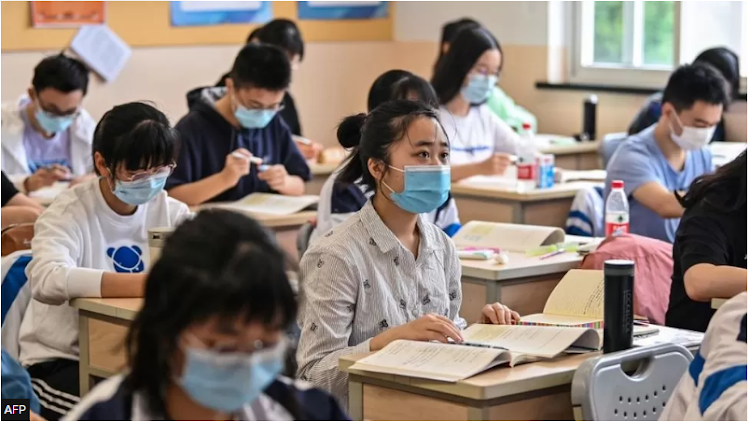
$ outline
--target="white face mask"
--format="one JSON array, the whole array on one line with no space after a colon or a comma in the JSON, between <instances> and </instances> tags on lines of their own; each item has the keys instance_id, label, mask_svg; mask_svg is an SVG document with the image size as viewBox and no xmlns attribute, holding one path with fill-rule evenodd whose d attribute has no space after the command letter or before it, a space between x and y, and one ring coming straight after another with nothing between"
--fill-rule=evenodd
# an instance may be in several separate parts
<instances>
[{"instance_id":1,"label":"white face mask","mask_svg":"<svg viewBox=\"0 0 750 422\"><path fill-rule=\"evenodd\" d=\"M700 149L708 144L712 138L717 126L702 128L687 126L683 126L679 119L675 115L678 126L682 129L682 135L677 135L670 120L670 135L672 140L683 149L688 151Z\"/></svg>"}]
</instances>

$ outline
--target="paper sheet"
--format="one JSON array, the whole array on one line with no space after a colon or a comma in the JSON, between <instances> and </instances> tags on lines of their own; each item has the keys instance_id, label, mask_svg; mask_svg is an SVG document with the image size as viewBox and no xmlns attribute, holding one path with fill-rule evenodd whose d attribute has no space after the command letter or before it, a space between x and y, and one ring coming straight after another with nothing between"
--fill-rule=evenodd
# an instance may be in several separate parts
<instances>
[{"instance_id":1,"label":"paper sheet","mask_svg":"<svg viewBox=\"0 0 750 422\"><path fill-rule=\"evenodd\" d=\"M453 382L472 376L486 369L509 359L509 354L497 349L474 347L437 343L398 340L391 343L382 350L359 361L353 365L352 369L395 374L398 375L420 377ZM503 355L507 358L496 361L498 357Z\"/></svg>"},{"instance_id":2,"label":"paper sheet","mask_svg":"<svg viewBox=\"0 0 750 422\"><path fill-rule=\"evenodd\" d=\"M124 67L131 54L131 48L111 30L105 25L87 25L81 27L72 42L70 47L75 53L79 55L84 62L107 82L113 81Z\"/></svg>"},{"instance_id":3,"label":"paper sheet","mask_svg":"<svg viewBox=\"0 0 750 422\"><path fill-rule=\"evenodd\" d=\"M473 247L498 248L509 251L522 252L536 247L564 242L565 234L560 228L539 226L484 222L480 221L471 221L463 226L454 237L454 242L458 248Z\"/></svg>"},{"instance_id":4,"label":"paper sheet","mask_svg":"<svg viewBox=\"0 0 750 422\"><path fill-rule=\"evenodd\" d=\"M289 215L294 214L318 202L319 197L314 195L310 195L294 197L274 194L260 193L253 193L238 201L232 203L217 205L223 208L234 209L240 211L263 214L280 215Z\"/></svg>"},{"instance_id":5,"label":"paper sheet","mask_svg":"<svg viewBox=\"0 0 750 422\"><path fill-rule=\"evenodd\" d=\"M546 314L534 314L523 316L519 323L520 325L541 326L575 327L595 328L596 329L601 328L603 322L601 318L597 318L573 316L564 315Z\"/></svg>"},{"instance_id":6,"label":"paper sheet","mask_svg":"<svg viewBox=\"0 0 750 422\"><path fill-rule=\"evenodd\" d=\"M599 344L599 337L596 331L584 328L569 328L534 326L506 325L493 325L475 324L463 331L464 340L468 343L480 345L488 345L498 347L503 347L515 353L526 354L548 358L556 356L575 343L580 342L593 348Z\"/></svg>"},{"instance_id":7,"label":"paper sheet","mask_svg":"<svg viewBox=\"0 0 750 422\"><path fill-rule=\"evenodd\" d=\"M558 284L550 295L545 305L543 313L550 314L585 317L603 319L604 300L603 295L604 281L603 270L570 270Z\"/></svg>"},{"instance_id":8,"label":"paper sheet","mask_svg":"<svg viewBox=\"0 0 750 422\"><path fill-rule=\"evenodd\" d=\"M560 170L555 172L555 183L567 183L573 181L582 181L605 182L607 175L606 170L586 170L582 171L566 170Z\"/></svg>"}]
</instances>

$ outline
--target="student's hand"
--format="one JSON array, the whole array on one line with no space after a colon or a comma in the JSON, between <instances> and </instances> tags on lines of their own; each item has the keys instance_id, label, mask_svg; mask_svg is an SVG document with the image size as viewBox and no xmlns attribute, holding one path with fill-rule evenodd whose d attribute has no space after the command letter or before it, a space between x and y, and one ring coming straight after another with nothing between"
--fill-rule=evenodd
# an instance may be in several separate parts
<instances>
[{"instance_id":1,"label":"student's hand","mask_svg":"<svg viewBox=\"0 0 750 422\"><path fill-rule=\"evenodd\" d=\"M463 343L463 338L461 335L460 330L451 320L443 316L435 314L428 314L406 324L388 330L373 338L370 342L370 347L371 351L376 351L383 348L395 340L436 341L444 343L448 343L448 338L452 339L456 343Z\"/></svg>"},{"instance_id":2,"label":"student's hand","mask_svg":"<svg viewBox=\"0 0 750 422\"><path fill-rule=\"evenodd\" d=\"M295 135L293 138L300 152L304 158L308 160L317 158L323 149L322 145L318 143L309 140Z\"/></svg>"},{"instance_id":3,"label":"student's hand","mask_svg":"<svg viewBox=\"0 0 750 422\"><path fill-rule=\"evenodd\" d=\"M53 166L51 167L38 169L35 173L28 177L24 181L24 187L27 192L32 192L52 185L58 181L67 179L70 177L70 173L68 169L62 166Z\"/></svg>"},{"instance_id":4,"label":"student's hand","mask_svg":"<svg viewBox=\"0 0 750 422\"><path fill-rule=\"evenodd\" d=\"M478 323L489 324L508 325L520 321L521 317L518 313L503 305L497 302L485 305L482 311L482 318Z\"/></svg>"},{"instance_id":5,"label":"student's hand","mask_svg":"<svg viewBox=\"0 0 750 422\"><path fill-rule=\"evenodd\" d=\"M250 173L250 169L251 163L250 159L253 155L247 149L239 148L226 156L225 165L221 173L225 178L229 186L235 186L238 182L240 178Z\"/></svg>"},{"instance_id":6,"label":"student's hand","mask_svg":"<svg viewBox=\"0 0 750 422\"><path fill-rule=\"evenodd\" d=\"M512 160L510 155L500 153L496 153L484 161L480 163L481 171L482 175L502 175L506 171L507 167L511 164Z\"/></svg>"},{"instance_id":7,"label":"student's hand","mask_svg":"<svg viewBox=\"0 0 750 422\"><path fill-rule=\"evenodd\" d=\"M90 173L85 175L77 177L72 179L68 187L72 187L78 184L80 184L96 178L98 177L95 173Z\"/></svg>"},{"instance_id":8,"label":"student's hand","mask_svg":"<svg viewBox=\"0 0 750 422\"><path fill-rule=\"evenodd\" d=\"M274 165L270 165L265 171L259 173L257 177L261 180L266 181L270 188L278 192L282 192L287 182L288 174L286 169L283 165L278 164Z\"/></svg>"},{"instance_id":9,"label":"student's hand","mask_svg":"<svg viewBox=\"0 0 750 422\"><path fill-rule=\"evenodd\" d=\"M30 411L30 421L46 421L46 419L45 419L38 414L32 411Z\"/></svg>"}]
</instances>

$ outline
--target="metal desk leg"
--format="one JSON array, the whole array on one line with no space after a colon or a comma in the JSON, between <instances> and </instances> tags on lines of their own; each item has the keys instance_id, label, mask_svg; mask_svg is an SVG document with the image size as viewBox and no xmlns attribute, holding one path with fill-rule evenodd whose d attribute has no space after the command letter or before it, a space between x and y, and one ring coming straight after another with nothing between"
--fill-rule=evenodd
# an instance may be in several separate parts
<instances>
[{"instance_id":1,"label":"metal desk leg","mask_svg":"<svg viewBox=\"0 0 750 422\"><path fill-rule=\"evenodd\" d=\"M348 399L349 415L352 420L357 421L363 420L363 384L357 380L353 380L350 374L348 384Z\"/></svg>"}]
</instances>

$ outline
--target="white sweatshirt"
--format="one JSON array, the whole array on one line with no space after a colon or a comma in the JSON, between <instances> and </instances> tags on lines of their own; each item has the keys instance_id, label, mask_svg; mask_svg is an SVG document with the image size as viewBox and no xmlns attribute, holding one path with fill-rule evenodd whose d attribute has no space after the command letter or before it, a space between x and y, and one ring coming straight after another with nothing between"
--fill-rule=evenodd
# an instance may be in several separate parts
<instances>
[{"instance_id":1,"label":"white sweatshirt","mask_svg":"<svg viewBox=\"0 0 750 422\"><path fill-rule=\"evenodd\" d=\"M142 273L149 263L147 236L149 227L174 227L191 213L186 205L167 196L165 191L146 204L139 206L133 215L123 216L116 213L106 204L96 179L62 192L35 223L35 235L32 241L32 259L29 263L26 272L32 291L32 298L20 328L20 361L25 366L57 358L78 359L78 310L69 306L69 300L81 297L101 297L101 281L103 272Z\"/></svg>"},{"instance_id":2,"label":"white sweatshirt","mask_svg":"<svg viewBox=\"0 0 750 422\"><path fill-rule=\"evenodd\" d=\"M442 105L439 110L441 122L446 131L450 144L450 165L460 165L480 162L487 159L494 153L518 154L518 149L521 139L513 129L496 115L485 105L471 107L468 115L462 117L453 115Z\"/></svg>"}]
</instances>

